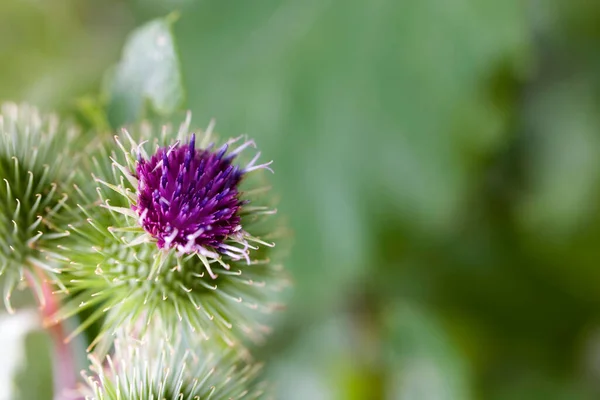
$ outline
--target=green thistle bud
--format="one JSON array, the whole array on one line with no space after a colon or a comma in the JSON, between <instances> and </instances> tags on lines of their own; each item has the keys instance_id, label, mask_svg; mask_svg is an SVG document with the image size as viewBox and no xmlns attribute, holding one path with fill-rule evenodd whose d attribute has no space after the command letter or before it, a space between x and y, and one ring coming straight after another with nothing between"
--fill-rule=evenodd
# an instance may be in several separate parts
<instances>
[{"instance_id":1,"label":"green thistle bud","mask_svg":"<svg viewBox=\"0 0 600 400\"><path fill-rule=\"evenodd\" d=\"M91 374L83 373L86 385L80 390L86 400L138 400L159 399L170 400L193 399L252 399L265 398L266 384L257 380L261 365L244 362L231 352L218 355L197 342L192 348L180 336L171 343L161 335L149 333L140 341L128 336L120 329L116 335L114 355L105 357L91 356Z\"/></svg>"},{"instance_id":2,"label":"green thistle bud","mask_svg":"<svg viewBox=\"0 0 600 400\"><path fill-rule=\"evenodd\" d=\"M28 280L42 302L41 279L55 281L58 272L44 253L44 249L52 245L52 241L69 234L55 230L55 222L60 213L64 212L64 205L68 197L60 190L69 182L73 159L69 154L73 140L79 135L73 127L61 124L55 115L41 115L36 108L29 106L6 103L1 106L0 117L0 273L4 282L4 302L8 311L12 312L10 301L12 291L21 282Z\"/></svg>"},{"instance_id":3,"label":"green thistle bud","mask_svg":"<svg viewBox=\"0 0 600 400\"><path fill-rule=\"evenodd\" d=\"M203 135L197 149L194 138L188 131L190 116L177 131L167 125L158 131L145 124L131 136L126 130L115 138L119 151L106 152L95 160L96 198L77 186L81 199L78 210L81 222L69 224L70 240L58 248L58 260L63 262L75 295L68 300L57 318L66 318L85 309L91 309L90 315L72 335L81 332L98 319L104 318L103 330L91 348L107 333L113 332L122 325L143 318L147 327L156 315L163 319L168 336L187 333L207 339L215 336L232 347L244 336L258 342L270 330L265 324L268 314L281 307L277 302L280 292L287 284L285 272L273 259L273 238L278 235L273 220L274 211L269 205L261 174L268 164L255 165L257 156L244 166L233 163L241 151L254 142L246 142L228 153L226 146L215 152L210 145L211 128Z\"/></svg>"}]
</instances>

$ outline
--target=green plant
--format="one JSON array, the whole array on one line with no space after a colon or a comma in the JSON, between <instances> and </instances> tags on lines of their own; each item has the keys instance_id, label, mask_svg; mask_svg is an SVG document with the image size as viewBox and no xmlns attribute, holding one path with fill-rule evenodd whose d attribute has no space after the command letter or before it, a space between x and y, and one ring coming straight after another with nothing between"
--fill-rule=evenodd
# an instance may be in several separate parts
<instances>
[{"instance_id":1,"label":"green plant","mask_svg":"<svg viewBox=\"0 0 600 400\"><path fill-rule=\"evenodd\" d=\"M0 272L5 284L4 298L7 310L13 311L10 301L12 290L21 283L35 291L46 321L56 334L58 355L55 369L66 377L73 373L73 349L61 343L85 332L93 366L80 393L91 399L129 399L256 398L264 394L264 385L256 383L259 369L250 361L249 342L261 342L268 332L268 314L280 308L280 293L288 281L273 247L283 231L276 218L265 173L272 172L270 162L259 164L260 152L245 156L256 143L244 138L218 139L213 132L214 122L204 131L193 126L189 112L179 124L173 123L184 98L171 28L173 16L147 23L130 36L121 61L108 77L107 90L81 110L86 129L59 123L57 117L43 114L29 105L4 104L0 121L0 177L5 182L0 189ZM56 392L73 389L66 378ZM75 329L67 333L66 326L75 324Z\"/></svg>"}]
</instances>

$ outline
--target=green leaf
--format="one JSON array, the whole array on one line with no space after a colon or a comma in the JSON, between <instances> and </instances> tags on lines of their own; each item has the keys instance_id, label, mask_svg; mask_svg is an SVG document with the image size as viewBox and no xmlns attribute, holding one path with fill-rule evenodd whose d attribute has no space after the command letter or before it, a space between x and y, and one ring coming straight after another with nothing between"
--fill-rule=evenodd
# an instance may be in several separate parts
<instances>
[{"instance_id":1,"label":"green leaf","mask_svg":"<svg viewBox=\"0 0 600 400\"><path fill-rule=\"evenodd\" d=\"M172 14L164 18L154 20L135 30L129 37L124 48L121 61L110 73L107 88L108 107L107 112L110 123L114 127L138 120L148 111L163 115L167 115L178 109L184 102L184 93L179 59L175 47L175 42L171 27L177 16Z\"/></svg>"}]
</instances>

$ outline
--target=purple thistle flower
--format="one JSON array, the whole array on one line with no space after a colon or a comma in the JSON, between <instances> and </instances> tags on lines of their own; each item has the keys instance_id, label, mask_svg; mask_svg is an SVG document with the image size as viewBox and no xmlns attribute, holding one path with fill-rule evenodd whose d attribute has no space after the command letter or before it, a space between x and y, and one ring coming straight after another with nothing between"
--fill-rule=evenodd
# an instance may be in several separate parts
<instances>
[{"instance_id":1,"label":"purple thistle flower","mask_svg":"<svg viewBox=\"0 0 600 400\"><path fill-rule=\"evenodd\" d=\"M226 156L229 142L215 152L210 149L195 149L195 135L192 135L189 144L183 145L178 143L173 146L160 148L148 161L140 157L136 169L138 181L138 202L131 207L138 214L142 227L157 240L158 247L165 249L174 248L183 253L197 253L213 257L217 256L211 249L224 254L229 254L232 247L224 243L226 239L234 237L243 242L239 211L244 202L240 200L238 186L245 172L259 168L264 168L268 165L253 166L257 156L244 170L231 163L240 151L254 142L247 142Z\"/></svg>"}]
</instances>

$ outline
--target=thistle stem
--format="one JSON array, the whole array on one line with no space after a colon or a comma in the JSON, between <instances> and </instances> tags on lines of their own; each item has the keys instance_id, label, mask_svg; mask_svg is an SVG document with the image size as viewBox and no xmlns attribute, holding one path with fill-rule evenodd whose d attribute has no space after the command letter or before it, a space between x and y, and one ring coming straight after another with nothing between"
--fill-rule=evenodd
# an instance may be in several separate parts
<instances>
[{"instance_id":1,"label":"thistle stem","mask_svg":"<svg viewBox=\"0 0 600 400\"><path fill-rule=\"evenodd\" d=\"M51 337L53 345L53 370L54 400L68 400L73 398L67 394L76 388L77 382L76 368L71 347L65 341L66 331L63 323L47 323L58 310L60 305L58 299L52 292L50 286L45 279L43 272L38 269L36 273L40 283L41 290L38 299L39 307L44 326L46 326ZM33 288L35 277L30 273L26 271L26 278Z\"/></svg>"}]
</instances>

